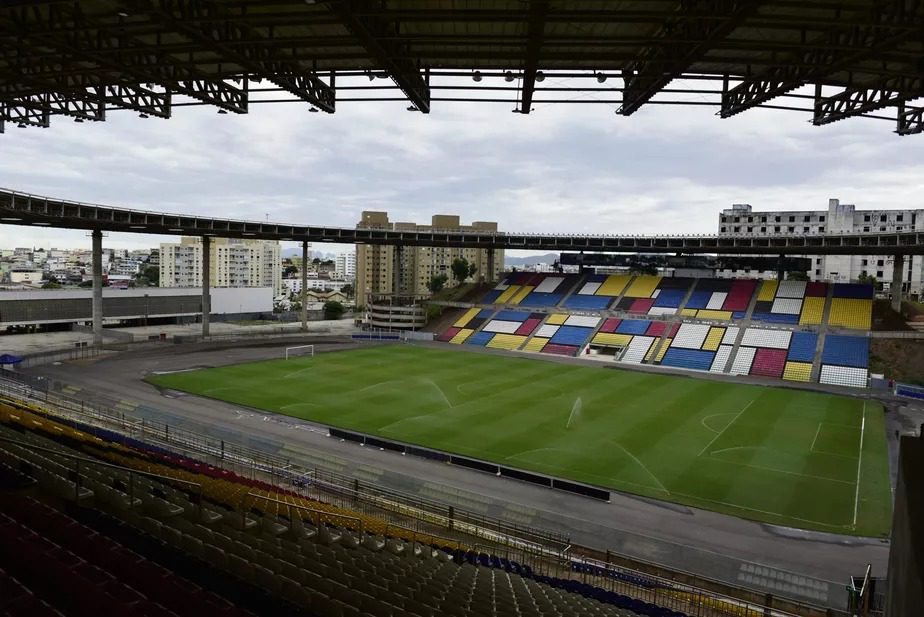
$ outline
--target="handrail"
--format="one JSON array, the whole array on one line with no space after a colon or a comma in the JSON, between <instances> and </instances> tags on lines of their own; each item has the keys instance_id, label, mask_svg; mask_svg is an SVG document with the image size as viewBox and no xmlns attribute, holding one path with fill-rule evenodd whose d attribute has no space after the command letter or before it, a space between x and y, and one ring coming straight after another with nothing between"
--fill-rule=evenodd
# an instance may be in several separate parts
<instances>
[{"instance_id":1,"label":"handrail","mask_svg":"<svg viewBox=\"0 0 924 617\"><path fill-rule=\"evenodd\" d=\"M364 534L364 523L363 518L323 510L295 504L264 495L248 492L245 496L272 502L280 505L284 505L289 508L310 512L317 515L316 520L317 520L316 527L320 528L321 524L321 516L353 521L358 524L358 533Z\"/></svg>"}]
</instances>

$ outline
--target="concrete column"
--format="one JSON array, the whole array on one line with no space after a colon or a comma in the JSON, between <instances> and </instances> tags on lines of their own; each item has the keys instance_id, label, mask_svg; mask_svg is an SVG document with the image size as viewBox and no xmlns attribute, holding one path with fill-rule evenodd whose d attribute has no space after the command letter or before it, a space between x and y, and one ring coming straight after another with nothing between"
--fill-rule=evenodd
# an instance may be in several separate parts
<instances>
[{"instance_id":1,"label":"concrete column","mask_svg":"<svg viewBox=\"0 0 924 617\"><path fill-rule=\"evenodd\" d=\"M103 313L102 290L102 230L93 230L91 234L92 240L92 318L93 342L95 346L101 346L103 341Z\"/></svg>"},{"instance_id":2,"label":"concrete column","mask_svg":"<svg viewBox=\"0 0 924 617\"><path fill-rule=\"evenodd\" d=\"M394 261L392 293L396 297L401 291L401 285L402 279L401 274L402 270L401 266L402 256L402 246L398 245L395 245L394 250Z\"/></svg>"},{"instance_id":3,"label":"concrete column","mask_svg":"<svg viewBox=\"0 0 924 617\"><path fill-rule=\"evenodd\" d=\"M900 254L894 255L893 274L890 291L891 295L891 305L893 310L897 312L901 312L902 291L902 287L904 268L904 255Z\"/></svg>"},{"instance_id":4,"label":"concrete column","mask_svg":"<svg viewBox=\"0 0 924 617\"><path fill-rule=\"evenodd\" d=\"M780 254L778 258L777 273L778 281L782 281L785 280L785 270L784 265L785 259L785 255Z\"/></svg>"},{"instance_id":5,"label":"concrete column","mask_svg":"<svg viewBox=\"0 0 924 617\"><path fill-rule=\"evenodd\" d=\"M496 264L495 263L495 249L490 247L487 251L487 272L484 278L486 282L493 282L495 274L494 273Z\"/></svg>"},{"instance_id":6,"label":"concrete column","mask_svg":"<svg viewBox=\"0 0 924 617\"><path fill-rule=\"evenodd\" d=\"M202 236L202 296L201 300L202 312L202 337L209 337L209 323L211 306L210 301L210 259L211 237L207 236Z\"/></svg>"},{"instance_id":7,"label":"concrete column","mask_svg":"<svg viewBox=\"0 0 924 617\"><path fill-rule=\"evenodd\" d=\"M301 276L301 291L300 295L301 307L301 320L302 324L301 329L304 333L308 330L307 321L307 274L308 252L308 241L302 241L302 260L300 276Z\"/></svg>"}]
</instances>

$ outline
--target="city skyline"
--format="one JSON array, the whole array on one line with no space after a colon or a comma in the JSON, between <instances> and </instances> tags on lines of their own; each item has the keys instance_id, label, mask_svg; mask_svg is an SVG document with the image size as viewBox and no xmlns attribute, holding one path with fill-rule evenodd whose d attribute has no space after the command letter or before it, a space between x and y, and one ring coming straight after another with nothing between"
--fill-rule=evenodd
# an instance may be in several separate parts
<instances>
[{"instance_id":1,"label":"city skyline","mask_svg":"<svg viewBox=\"0 0 924 617\"><path fill-rule=\"evenodd\" d=\"M56 126L55 131L6 131L0 156L0 185L14 190L135 209L248 219L352 227L363 210L387 210L396 221L420 221L442 212L458 212L465 220L496 220L503 231L598 233L712 233L715 213L736 203L748 203L761 210L817 209L833 197L865 209L924 208L924 142L882 132L881 121L868 119L813 128L805 115L761 109L728 120L716 120L710 108L647 107L630 119L618 117L608 105L571 107L540 106L529 116L514 115L503 105L464 106L446 103L429 116L407 113L401 105L344 106L333 116L311 113L295 104L273 106L273 114L220 115L203 108L182 108L170 122L113 112L106 122ZM2 225L0 246L90 246L88 233ZM155 246L176 237L111 233L103 244L118 248Z\"/></svg>"}]
</instances>

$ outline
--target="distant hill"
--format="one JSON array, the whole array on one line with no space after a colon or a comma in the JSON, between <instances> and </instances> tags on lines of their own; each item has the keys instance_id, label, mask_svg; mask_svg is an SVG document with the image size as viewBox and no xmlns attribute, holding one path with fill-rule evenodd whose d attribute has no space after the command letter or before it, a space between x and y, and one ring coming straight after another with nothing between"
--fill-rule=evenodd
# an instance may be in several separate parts
<instances>
[{"instance_id":1,"label":"distant hill","mask_svg":"<svg viewBox=\"0 0 924 617\"><path fill-rule=\"evenodd\" d=\"M551 264L559 259L559 253L546 253L548 254L541 255L522 257L505 256L505 265L509 267L515 266L519 267L543 263Z\"/></svg>"}]
</instances>

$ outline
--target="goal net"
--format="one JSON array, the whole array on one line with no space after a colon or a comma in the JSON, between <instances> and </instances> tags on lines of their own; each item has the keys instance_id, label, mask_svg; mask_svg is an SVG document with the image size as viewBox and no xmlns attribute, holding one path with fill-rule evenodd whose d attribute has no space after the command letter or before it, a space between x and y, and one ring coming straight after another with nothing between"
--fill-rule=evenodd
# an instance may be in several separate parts
<instances>
[{"instance_id":1,"label":"goal net","mask_svg":"<svg viewBox=\"0 0 924 617\"><path fill-rule=\"evenodd\" d=\"M293 357L310 356L314 356L314 345L302 345L300 346L289 347L285 348L285 359L287 360Z\"/></svg>"}]
</instances>

